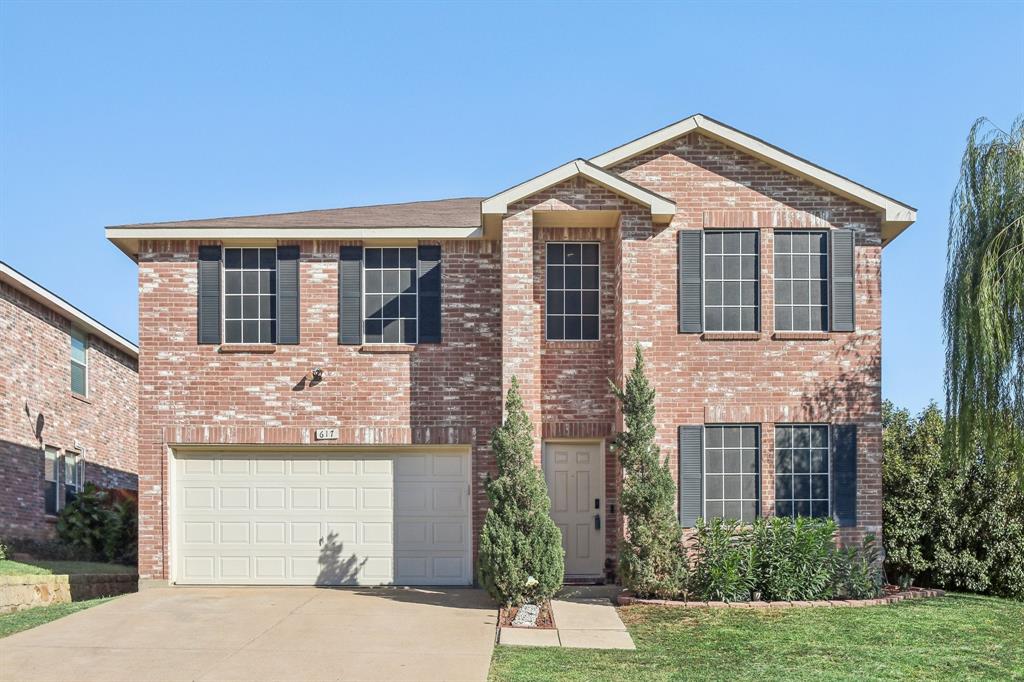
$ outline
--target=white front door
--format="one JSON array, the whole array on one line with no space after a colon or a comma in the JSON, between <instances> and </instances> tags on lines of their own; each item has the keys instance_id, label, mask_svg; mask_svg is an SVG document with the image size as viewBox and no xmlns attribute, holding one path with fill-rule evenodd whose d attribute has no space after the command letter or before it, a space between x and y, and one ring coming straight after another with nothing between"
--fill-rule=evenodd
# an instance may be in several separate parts
<instances>
[{"instance_id":1,"label":"white front door","mask_svg":"<svg viewBox=\"0 0 1024 682\"><path fill-rule=\"evenodd\" d=\"M551 516L561 531L565 556L565 573L567 578L595 578L603 576L605 559L604 501L604 453L602 443L553 442L545 444L544 459L544 470L551 500Z\"/></svg>"},{"instance_id":2,"label":"white front door","mask_svg":"<svg viewBox=\"0 0 1024 682\"><path fill-rule=\"evenodd\" d=\"M180 453L175 457L172 505L174 579L178 584L467 585L472 583L469 488L469 456L459 452L276 453L270 450L222 453Z\"/></svg>"}]
</instances>

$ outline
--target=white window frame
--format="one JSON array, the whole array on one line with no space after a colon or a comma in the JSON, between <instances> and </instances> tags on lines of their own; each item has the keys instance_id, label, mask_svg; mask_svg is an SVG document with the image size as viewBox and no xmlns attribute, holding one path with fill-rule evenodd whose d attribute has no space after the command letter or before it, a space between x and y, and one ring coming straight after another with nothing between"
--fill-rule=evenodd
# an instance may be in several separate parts
<instances>
[{"instance_id":1,"label":"white window frame","mask_svg":"<svg viewBox=\"0 0 1024 682\"><path fill-rule=\"evenodd\" d=\"M69 355L71 364L82 367L84 374L84 392L80 393L74 390L73 379L69 379L69 386L73 395L88 398L89 394L89 370L88 365L90 345L88 335L76 329L69 330ZM75 339L80 340L83 345L85 362L80 362L74 358L73 345Z\"/></svg>"},{"instance_id":2,"label":"white window frame","mask_svg":"<svg viewBox=\"0 0 1024 682\"><path fill-rule=\"evenodd\" d=\"M807 498L799 498L800 501L807 501L810 505L813 518L830 518L833 513L833 500L832 489L833 481L831 469L832 459L832 424L820 423L780 423L775 425L772 444L773 448L773 460L774 475L777 481L778 473L778 458L777 433L780 428L809 427L824 427L826 431L825 453L827 481L826 488L827 495L825 499L827 511L825 517L813 517L813 503L822 499L811 496ZM792 487L790 497L781 501L793 503L795 511L795 504L798 500L793 494L796 486ZM773 481L773 495L775 506L780 500L777 495L777 482ZM813 484L809 482L808 487L808 495L813 489ZM809 471L808 476L815 475L813 471ZM792 472L782 475L795 476ZM777 515L777 509L773 509L773 515ZM808 446L810 450L821 449ZM791 446L788 450L794 450Z\"/></svg>"},{"instance_id":3,"label":"white window frame","mask_svg":"<svg viewBox=\"0 0 1024 682\"><path fill-rule=\"evenodd\" d=\"M705 332L726 334L733 333L757 333L761 332L762 300L761 272L763 267L761 254L762 242L760 230L755 228L705 228L701 243L701 327ZM707 234L712 233L722 234L731 232L748 233L755 234L755 276L753 280L755 288L755 303L751 306L740 303L741 323L742 327L742 309L747 308L754 308L754 330L737 330L723 329L709 330L707 326L706 313L708 307L706 286L708 281L707 272L706 248ZM738 280L724 278L724 239L723 250L720 254L711 254L723 256L723 265L722 278L711 280L723 284L723 302L724 300L724 283L739 281L741 284L749 280L742 279ZM724 326L724 309L737 306L723 304L711 304L709 306L723 310L723 328ZM741 278L742 276L742 238L741 240Z\"/></svg>"},{"instance_id":4,"label":"white window frame","mask_svg":"<svg viewBox=\"0 0 1024 682\"><path fill-rule=\"evenodd\" d=\"M361 301L360 300L361 320L360 331L363 343L369 345L417 345L419 341L420 324L419 315L419 296L420 292L418 244L370 244L363 246L360 289ZM369 249L380 249L382 253L382 266L383 264L383 250L391 248L399 249L399 264L398 271L408 270L401 267L401 249L412 249L415 255L414 265L412 269L413 279L416 283L415 290L415 317L381 318L375 319L395 319L399 321L401 328L401 321L412 319L416 320L416 337L414 341L385 341L382 336L380 341L368 341L366 333L366 322L374 318L367 318L366 297L368 293L366 289L366 282L367 264L366 254ZM381 267L373 270L382 272L394 269ZM398 292L397 296L409 295Z\"/></svg>"},{"instance_id":5,"label":"white window frame","mask_svg":"<svg viewBox=\"0 0 1024 682\"><path fill-rule=\"evenodd\" d=\"M589 343L601 341L602 337L602 320L603 316L602 305L602 245L600 241L586 240L557 240L544 242L544 327L545 331L544 336L545 342ZM598 251L596 267L598 268L597 295L597 337L593 339L569 339L565 338L553 339L549 336L548 324L547 295L550 291L547 273L548 265L547 245L595 245ZM563 287L554 291L575 291L565 288L563 278ZM580 292L592 290L580 288ZM565 312L561 314L564 323ZM581 263L580 268L584 265L591 265ZM582 272L581 274L581 288L582 286ZM565 265L564 260L561 266Z\"/></svg>"},{"instance_id":6,"label":"white window frame","mask_svg":"<svg viewBox=\"0 0 1024 682\"><path fill-rule=\"evenodd\" d=\"M62 508L61 484L63 461L62 455L60 449L52 446L43 446L44 463L43 479L47 487L52 483L54 487L54 498L55 502L53 514L46 510L46 492L44 488L44 497L43 498L45 516L56 516ZM53 479L46 478L46 467L47 459L52 455L53 457Z\"/></svg>"},{"instance_id":7,"label":"white window frame","mask_svg":"<svg viewBox=\"0 0 1024 682\"><path fill-rule=\"evenodd\" d=\"M708 446L707 431L712 428L747 427L753 427L755 431L756 459L757 470L755 474L757 482L755 492L755 519L762 516L761 506L762 502L763 469L762 464L762 458L763 454L761 425L756 423L718 423L705 425L702 441L701 464L701 518L710 519L706 515L708 498L707 493L707 452ZM724 479L723 481L723 497L715 501L725 502L734 500L725 500L724 495ZM741 504L747 500L741 496L739 500ZM724 471L719 474L712 473L711 475L724 475ZM717 449L725 449L723 440L723 446ZM734 519L743 523L747 523L739 519ZM742 480L741 482L741 494L742 496ZM723 516L723 521L727 518Z\"/></svg>"},{"instance_id":8,"label":"white window frame","mask_svg":"<svg viewBox=\"0 0 1024 682\"><path fill-rule=\"evenodd\" d=\"M773 248L772 268L773 290L773 321L776 331L786 332L825 333L830 330L831 303L830 299L831 251L830 236L828 230L777 229L773 231L773 242L777 242L776 237L780 232L791 236L797 234L812 234L824 236L825 248L824 254L826 266L825 278L811 278L809 272L806 278L794 278L792 266L789 277L779 277L775 263L775 256L780 253ZM804 304L793 303L793 282L804 282L805 280L809 286L811 282L820 282L825 284L825 294L822 301L817 304L810 304L810 294L808 290L808 303ZM810 328L810 314L807 328L797 329L792 322L792 313L797 307L806 308L821 308L823 317L823 328ZM780 281L790 283L790 304L778 304L775 283ZM778 310L780 306L787 307L791 309L791 323L789 329L778 329ZM796 254L790 245L790 250L785 255L792 257L797 255L811 257L811 252Z\"/></svg>"},{"instance_id":9,"label":"white window frame","mask_svg":"<svg viewBox=\"0 0 1024 682\"><path fill-rule=\"evenodd\" d=\"M276 281L277 263L277 247L265 244L248 244L236 245L222 245L220 269L221 283L221 313L220 317L221 331L221 339L225 345L261 344L276 345L278 332L276 325L277 319L278 291L280 283ZM231 342L227 340L227 307L226 274L228 269L226 262L226 252L231 249L237 249L241 251L248 249L270 249L275 251L275 266L272 271L275 275L275 285L273 295L275 317L269 318L256 317L258 328L263 321L269 321L273 323L274 336L273 340L265 341L261 338L258 342L244 341ZM243 326L242 338L244 339L244 323L247 318L231 318L231 321L240 321ZM272 272L261 267L256 270L258 278L259 272ZM244 291L239 294L229 294L233 296L244 296ZM239 272L246 272L242 268ZM263 296L259 292L257 296Z\"/></svg>"},{"instance_id":10,"label":"white window frame","mask_svg":"<svg viewBox=\"0 0 1024 682\"><path fill-rule=\"evenodd\" d=\"M84 472L84 460L83 455L80 451L70 450L65 450L62 455L62 466L64 470L65 478L64 483L65 489L72 488L76 494L81 492L84 488L85 479ZM68 457L74 458L73 471L74 482L69 482L67 475Z\"/></svg>"}]
</instances>

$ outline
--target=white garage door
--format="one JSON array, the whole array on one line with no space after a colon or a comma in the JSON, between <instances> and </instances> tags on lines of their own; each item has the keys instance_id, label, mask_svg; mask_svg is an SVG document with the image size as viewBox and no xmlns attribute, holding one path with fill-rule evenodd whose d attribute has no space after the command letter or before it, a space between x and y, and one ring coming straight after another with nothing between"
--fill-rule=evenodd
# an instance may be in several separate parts
<instances>
[{"instance_id":1,"label":"white garage door","mask_svg":"<svg viewBox=\"0 0 1024 682\"><path fill-rule=\"evenodd\" d=\"M469 457L465 453L428 453L370 454L340 453L306 455L250 453L178 454L174 468L172 557L175 581L182 584L463 585L472 583L470 540Z\"/></svg>"}]
</instances>

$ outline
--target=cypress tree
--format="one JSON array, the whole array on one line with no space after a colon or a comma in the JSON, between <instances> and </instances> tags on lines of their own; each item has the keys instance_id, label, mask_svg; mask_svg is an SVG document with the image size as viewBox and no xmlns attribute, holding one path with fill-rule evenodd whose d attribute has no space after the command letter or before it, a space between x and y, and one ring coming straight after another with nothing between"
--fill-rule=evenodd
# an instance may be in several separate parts
<instances>
[{"instance_id":1,"label":"cypress tree","mask_svg":"<svg viewBox=\"0 0 1024 682\"><path fill-rule=\"evenodd\" d=\"M550 501L542 472L533 464L533 427L524 409L517 381L514 376L507 395L505 422L492 433L492 446L498 469L496 478L487 477L486 490L490 503L481 533L479 549L479 582L496 601L505 606L519 606L530 601L539 602L550 599L562 585L564 574L564 560L561 533L549 515Z\"/></svg>"},{"instance_id":2,"label":"cypress tree","mask_svg":"<svg viewBox=\"0 0 1024 682\"><path fill-rule=\"evenodd\" d=\"M619 568L624 586L639 597L674 598L684 590L686 577L686 563L681 544L681 529L675 514L675 484L666 459L661 461L659 449L655 441L655 392L645 376L645 363L639 343L635 351L635 363L622 390L612 383L612 389L621 406L625 430L616 437L613 447L619 458L624 478L620 501L620 507L628 525L627 533L620 547Z\"/></svg>"}]
</instances>

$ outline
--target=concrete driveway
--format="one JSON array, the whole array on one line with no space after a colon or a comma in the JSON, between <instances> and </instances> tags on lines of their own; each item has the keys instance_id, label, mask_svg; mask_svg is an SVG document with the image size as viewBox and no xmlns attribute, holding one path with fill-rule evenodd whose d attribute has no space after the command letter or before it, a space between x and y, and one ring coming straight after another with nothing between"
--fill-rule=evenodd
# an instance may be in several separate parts
<instances>
[{"instance_id":1,"label":"concrete driveway","mask_svg":"<svg viewBox=\"0 0 1024 682\"><path fill-rule=\"evenodd\" d=\"M41 680L111 681L244 680L485 680L495 639L496 608L482 590L373 588L369 589L184 587L151 589L123 597L33 629L0 640L0 680L18 682Z\"/></svg>"}]
</instances>

